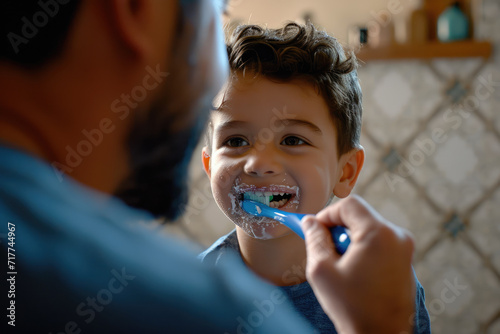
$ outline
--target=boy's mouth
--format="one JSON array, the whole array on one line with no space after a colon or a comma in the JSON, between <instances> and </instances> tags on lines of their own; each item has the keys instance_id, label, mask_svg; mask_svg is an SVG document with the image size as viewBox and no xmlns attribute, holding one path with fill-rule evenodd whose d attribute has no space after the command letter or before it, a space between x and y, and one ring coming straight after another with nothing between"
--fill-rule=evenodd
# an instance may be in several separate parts
<instances>
[{"instance_id":1,"label":"boy's mouth","mask_svg":"<svg viewBox=\"0 0 500 334\"><path fill-rule=\"evenodd\" d=\"M292 195L287 193L267 192L245 192L243 195L243 199L252 200L266 205L273 208L278 208L283 206L291 199Z\"/></svg>"},{"instance_id":2,"label":"boy's mouth","mask_svg":"<svg viewBox=\"0 0 500 334\"><path fill-rule=\"evenodd\" d=\"M246 200L252 200L266 205L272 208L280 208L286 205L296 194L292 193L294 189L285 189L281 188L269 189L260 189L246 189L240 192L239 197L239 201Z\"/></svg>"}]
</instances>

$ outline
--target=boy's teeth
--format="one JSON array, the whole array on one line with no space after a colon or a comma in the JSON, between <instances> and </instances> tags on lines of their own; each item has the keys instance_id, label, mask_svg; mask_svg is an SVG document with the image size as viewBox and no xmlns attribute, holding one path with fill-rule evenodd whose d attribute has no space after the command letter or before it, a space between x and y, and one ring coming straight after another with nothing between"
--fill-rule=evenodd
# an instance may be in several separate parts
<instances>
[{"instance_id":1,"label":"boy's teeth","mask_svg":"<svg viewBox=\"0 0 500 334\"><path fill-rule=\"evenodd\" d=\"M291 194L285 198L278 201L277 198L279 195L284 196L286 193L270 192L245 192L243 195L243 199L251 200L259 202L269 206L273 208L277 208L282 206L287 203L291 196ZM275 196L274 201L272 200Z\"/></svg>"},{"instance_id":2,"label":"boy's teeth","mask_svg":"<svg viewBox=\"0 0 500 334\"><path fill-rule=\"evenodd\" d=\"M269 206L272 208L278 208L282 206L286 203L286 200L284 199L278 202L279 201L276 201L270 202Z\"/></svg>"},{"instance_id":3,"label":"boy's teeth","mask_svg":"<svg viewBox=\"0 0 500 334\"><path fill-rule=\"evenodd\" d=\"M256 201L262 203L269 206L272 196L264 196L264 193L262 192L257 192L253 193L251 192L247 192L245 193L244 194L244 199L246 199Z\"/></svg>"}]
</instances>

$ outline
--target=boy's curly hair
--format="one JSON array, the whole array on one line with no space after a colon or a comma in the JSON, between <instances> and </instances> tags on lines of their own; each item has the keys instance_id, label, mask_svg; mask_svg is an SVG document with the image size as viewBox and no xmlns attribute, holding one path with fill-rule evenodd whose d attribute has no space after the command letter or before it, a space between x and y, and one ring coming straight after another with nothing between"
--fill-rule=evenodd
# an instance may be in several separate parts
<instances>
[{"instance_id":1,"label":"boy's curly hair","mask_svg":"<svg viewBox=\"0 0 500 334\"><path fill-rule=\"evenodd\" d=\"M337 40L326 33L318 30L310 23L303 25L288 23L281 29L268 29L253 25L242 25L236 28L227 45L230 67L232 72L251 72L258 75L262 75L269 79L284 82L299 79L308 82L314 86L327 103L332 119L337 128L339 156L359 146L359 140L361 128L362 104L362 94L357 75L357 61L355 56L352 52L346 53L341 45Z\"/></svg>"}]
</instances>

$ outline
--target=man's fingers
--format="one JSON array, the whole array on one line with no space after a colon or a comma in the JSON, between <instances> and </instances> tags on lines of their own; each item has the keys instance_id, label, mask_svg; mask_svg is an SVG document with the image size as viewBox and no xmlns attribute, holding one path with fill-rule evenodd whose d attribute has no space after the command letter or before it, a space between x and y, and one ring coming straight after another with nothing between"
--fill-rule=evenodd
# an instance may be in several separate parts
<instances>
[{"instance_id":1,"label":"man's fingers","mask_svg":"<svg viewBox=\"0 0 500 334\"><path fill-rule=\"evenodd\" d=\"M403 244L407 244L403 249L407 250L407 254L413 254L413 239L411 235L407 230L397 226L385 219L366 202L360 197L356 195L352 195L347 198L334 204L324 209L315 216L320 225L332 226L330 225L345 225L350 231L350 235L351 241L359 241L368 237L371 239L370 243L371 247L377 247L390 248L399 244L401 248Z\"/></svg>"},{"instance_id":2,"label":"man's fingers","mask_svg":"<svg viewBox=\"0 0 500 334\"><path fill-rule=\"evenodd\" d=\"M333 264L340 256L335 252L331 234L328 229L323 224L319 223L314 216L307 216L303 219L301 224L305 235L307 254L308 271L311 270L315 271L320 270L325 265L330 268Z\"/></svg>"}]
</instances>

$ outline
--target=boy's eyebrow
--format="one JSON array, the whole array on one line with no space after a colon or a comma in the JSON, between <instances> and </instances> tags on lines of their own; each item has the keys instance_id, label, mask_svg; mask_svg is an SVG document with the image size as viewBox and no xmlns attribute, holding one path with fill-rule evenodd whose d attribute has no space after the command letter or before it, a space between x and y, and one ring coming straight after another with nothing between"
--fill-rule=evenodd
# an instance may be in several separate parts
<instances>
[{"instance_id":1,"label":"boy's eyebrow","mask_svg":"<svg viewBox=\"0 0 500 334\"><path fill-rule=\"evenodd\" d=\"M301 126L306 127L317 133L322 134L322 133L321 129L314 124L308 121L295 119L278 119L275 123L291 126Z\"/></svg>"},{"instance_id":2,"label":"boy's eyebrow","mask_svg":"<svg viewBox=\"0 0 500 334\"><path fill-rule=\"evenodd\" d=\"M322 134L321 129L314 124L308 121L295 119L277 119L269 125L271 129L276 127L280 125L291 126L299 126L306 127L315 132ZM235 128L240 128L248 124L248 122L242 121L228 121L222 123L218 125L216 131L219 132Z\"/></svg>"},{"instance_id":3,"label":"boy's eyebrow","mask_svg":"<svg viewBox=\"0 0 500 334\"><path fill-rule=\"evenodd\" d=\"M242 121L226 121L228 122L224 122L217 126L216 131L217 132L219 132L235 128L240 128L246 124L248 124L248 122Z\"/></svg>"}]
</instances>

